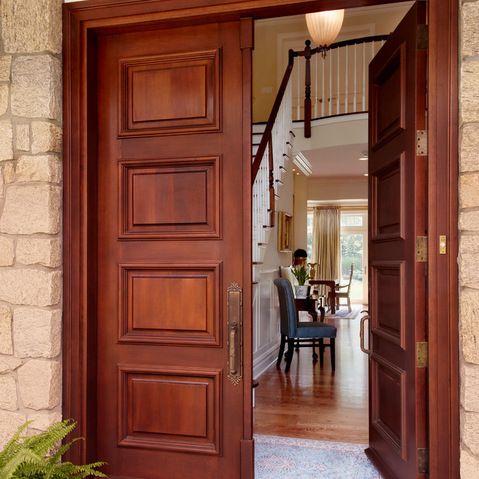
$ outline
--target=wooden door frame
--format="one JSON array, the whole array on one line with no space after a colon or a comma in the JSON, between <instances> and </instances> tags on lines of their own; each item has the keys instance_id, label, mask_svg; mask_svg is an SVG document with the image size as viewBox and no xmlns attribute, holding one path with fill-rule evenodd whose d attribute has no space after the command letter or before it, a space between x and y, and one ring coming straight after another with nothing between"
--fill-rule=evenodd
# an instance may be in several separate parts
<instances>
[{"instance_id":1,"label":"wooden door frame","mask_svg":"<svg viewBox=\"0 0 479 479\"><path fill-rule=\"evenodd\" d=\"M95 148L94 69L88 67L95 55L95 37L99 32L152 24L171 25L180 22L231 20L250 17L255 19L303 13L311 11L391 3L396 0L148 0L89 0L82 2L64 4L64 295L63 344L63 416L77 419L80 433L86 440L72 452L72 460L94 459L95 420L88 392L95 384L94 350L95 332L87 326L88 311L94 303L89 293L95 283L94 267L95 255L91 226L95 223L94 171L88 166L95 158ZM429 246L428 282L429 392L429 416L430 478L459 478L459 363L457 251L458 243L458 0L429 0L428 122L429 126L428 218ZM252 438L252 420L250 390L246 386L244 439ZM252 330L250 312L246 312L245 355L251 355ZM438 249L439 235L448 235L448 255L440 255ZM249 153L244 149L245 175L249 175L250 163ZM250 248L245 246L245 262L252 260ZM245 291L246 305L251 302L250 291ZM242 94L244 98L250 98L247 84ZM250 284L251 277L245 272L244 285ZM249 478L252 469L249 464L244 475ZM245 245L250 241L245 227ZM246 371L245 382L251 378L251 373ZM251 113L250 106L245 103L247 115ZM245 80L252 73L246 70ZM245 133L245 145L250 142Z\"/></svg>"}]
</instances>

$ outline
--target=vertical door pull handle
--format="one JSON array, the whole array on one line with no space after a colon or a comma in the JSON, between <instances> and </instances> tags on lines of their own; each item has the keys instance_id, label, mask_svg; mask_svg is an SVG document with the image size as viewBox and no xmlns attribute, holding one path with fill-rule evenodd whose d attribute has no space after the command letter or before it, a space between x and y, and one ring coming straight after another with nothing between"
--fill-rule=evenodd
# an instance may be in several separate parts
<instances>
[{"instance_id":1,"label":"vertical door pull handle","mask_svg":"<svg viewBox=\"0 0 479 479\"><path fill-rule=\"evenodd\" d=\"M231 383L235 385L239 384L242 379L242 350L243 346L242 341L243 312L242 297L242 288L236 283L232 283L227 290L227 312L228 316L227 320L228 328L228 372L227 376Z\"/></svg>"},{"instance_id":2,"label":"vertical door pull handle","mask_svg":"<svg viewBox=\"0 0 479 479\"><path fill-rule=\"evenodd\" d=\"M368 355L372 354L370 349L365 347L365 326L366 320L368 323L368 347L369 345L370 336L369 331L369 314L366 314L361 318L360 323L360 347L361 351ZM365 311L361 311L361 313L368 313L368 311L364 310Z\"/></svg>"}]
</instances>

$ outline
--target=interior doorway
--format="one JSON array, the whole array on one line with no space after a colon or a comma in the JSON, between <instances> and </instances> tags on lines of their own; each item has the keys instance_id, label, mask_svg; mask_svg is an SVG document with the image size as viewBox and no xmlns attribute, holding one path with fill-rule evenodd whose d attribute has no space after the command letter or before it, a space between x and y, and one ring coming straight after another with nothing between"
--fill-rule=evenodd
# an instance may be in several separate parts
<instances>
[{"instance_id":1,"label":"interior doorway","mask_svg":"<svg viewBox=\"0 0 479 479\"><path fill-rule=\"evenodd\" d=\"M423 389L424 373L415 362L416 343L424 338L424 277L420 272L423 265L411 248L413 236L425 235L423 194L426 190L423 173L427 153L416 149L407 132L423 129L425 113L424 66L427 52L417 47L415 36L425 18L424 5L408 3L345 12L344 40L334 44L322 59L309 59L308 41L304 51L305 62L298 61L291 70L291 88L284 87L292 56L302 57L293 49L299 38L309 34L293 30L303 17L268 21L257 26L256 38L269 38L268 55L275 58L272 42L276 37L276 48L285 58L289 47L289 63L273 106L278 108L279 125L274 127L269 152L270 175L277 179L268 212L278 209L294 223L294 241L282 242L283 225L280 219L275 242L276 226L268 217L269 235L261 228L261 241L253 267L254 333L253 375L259 384L256 395L255 426L259 446L265 440L262 434L348 443L361 443L382 473L389 477L422 477L425 468L410 447L425 448L424 434L426 396ZM269 90L261 45L254 62L260 72L252 86L261 112ZM296 255L303 256L303 248L309 253L302 270L309 275L310 295L304 296ZM256 207L260 196L253 186L253 254L255 250L255 229L262 219ZM259 140L254 165L261 159L263 142L274 114L270 115L262 137L257 123ZM380 35L358 38L358 32L368 29ZM406 438L406 424L415 424L415 434ZM317 115L309 126L307 106ZM280 153L280 166L276 169L271 157ZM318 335L319 358L315 353L314 333ZM324 360L324 343L332 351ZM288 340L288 350L284 352L285 336ZM313 346L312 353L300 346ZM355 389L347 391L353 380ZM368 331L363 330L370 317Z\"/></svg>"}]
</instances>

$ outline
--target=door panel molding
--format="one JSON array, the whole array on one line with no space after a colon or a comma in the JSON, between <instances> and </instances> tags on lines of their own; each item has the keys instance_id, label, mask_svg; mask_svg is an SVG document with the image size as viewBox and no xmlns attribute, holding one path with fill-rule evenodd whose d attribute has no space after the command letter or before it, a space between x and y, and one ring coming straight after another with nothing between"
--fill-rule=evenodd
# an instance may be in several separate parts
<instances>
[{"instance_id":1,"label":"door panel molding","mask_svg":"<svg viewBox=\"0 0 479 479\"><path fill-rule=\"evenodd\" d=\"M63 417L77 419L79 434L86 440L75 444L68 457L76 462L95 458L95 417L88 399L88 391L93 387L91 377L95 375L95 365L90 353L95 347L95 332L86 327L85 318L93 315L92 306L95 300L88 292L88 287L95 284L95 252L90 240L95 217L95 177L89 166L95 160L96 126L94 61L96 37L103 30L155 22L180 23L189 19L204 20L247 17L258 18L305 13L317 10L355 7L393 2L397 0L216 0L156 0L145 2L134 0L88 0L84 2L64 4L63 40L64 44L64 230L63 363ZM428 266L429 354L428 391L434 400L429 403L430 478L459 478L459 380L458 285L457 257L458 247L458 22L458 0L429 0L428 115L429 145L428 176L428 211L429 259ZM253 478L251 396L245 387L244 403L246 408L242 452L242 478ZM250 86L243 86L244 145L249 141L251 106L249 102ZM251 327L248 308L245 308L245 357L251 356ZM448 235L448 255L438 255L437 241L438 235ZM245 145L243 153L245 178L250 172L250 153ZM249 236L245 230L244 239L245 262L250 255ZM245 305L251 304L251 290L244 288ZM244 61L247 65L249 43L244 41ZM245 32L252 29L251 23L242 21ZM251 379L251 371L245 370L245 382ZM251 72L244 68L244 79L250 78ZM246 272L243 281L250 281Z\"/></svg>"}]
</instances>

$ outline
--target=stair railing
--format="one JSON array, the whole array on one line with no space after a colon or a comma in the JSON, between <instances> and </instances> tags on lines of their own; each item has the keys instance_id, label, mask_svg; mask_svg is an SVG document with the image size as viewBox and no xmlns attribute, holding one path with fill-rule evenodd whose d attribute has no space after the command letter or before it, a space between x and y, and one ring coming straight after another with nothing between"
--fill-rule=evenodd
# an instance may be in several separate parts
<instances>
[{"instance_id":1,"label":"stair railing","mask_svg":"<svg viewBox=\"0 0 479 479\"><path fill-rule=\"evenodd\" d=\"M290 79L294 64L295 52L291 49L288 53L288 63L270 115L252 165L252 183L254 183L267 148L272 151L272 131L286 91ZM272 187L274 194L274 163L273 154L269 155L270 183L270 196Z\"/></svg>"}]
</instances>

